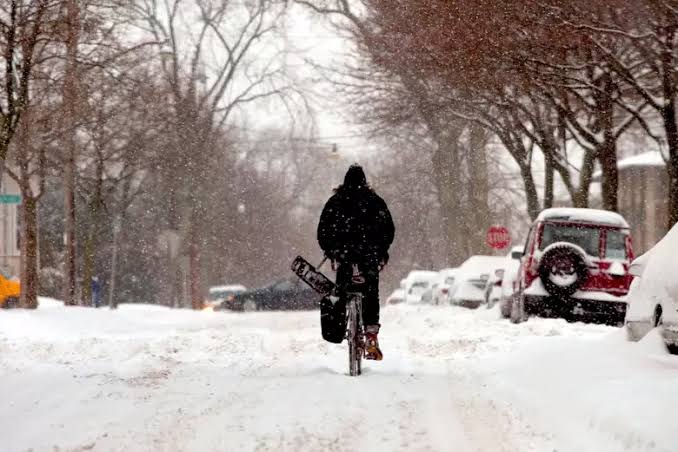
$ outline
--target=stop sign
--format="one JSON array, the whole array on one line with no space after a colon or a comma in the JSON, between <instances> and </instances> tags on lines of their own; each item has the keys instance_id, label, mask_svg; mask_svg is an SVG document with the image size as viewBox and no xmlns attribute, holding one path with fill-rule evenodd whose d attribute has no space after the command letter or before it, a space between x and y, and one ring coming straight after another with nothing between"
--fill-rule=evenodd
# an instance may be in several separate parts
<instances>
[{"instance_id":1,"label":"stop sign","mask_svg":"<svg viewBox=\"0 0 678 452\"><path fill-rule=\"evenodd\" d=\"M503 226L495 226L490 227L487 232L487 236L486 239L487 243L491 248L500 250L506 248L510 244L511 240L509 232L507 228Z\"/></svg>"}]
</instances>

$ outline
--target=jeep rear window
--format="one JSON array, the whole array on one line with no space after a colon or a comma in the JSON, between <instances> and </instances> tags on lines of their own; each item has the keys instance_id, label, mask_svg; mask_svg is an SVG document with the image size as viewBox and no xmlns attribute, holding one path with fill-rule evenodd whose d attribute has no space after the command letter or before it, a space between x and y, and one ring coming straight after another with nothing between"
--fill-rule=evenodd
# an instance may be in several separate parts
<instances>
[{"instance_id":1,"label":"jeep rear window","mask_svg":"<svg viewBox=\"0 0 678 452\"><path fill-rule=\"evenodd\" d=\"M590 256L599 257L600 231L599 229L588 227L581 227L566 225L561 225L550 223L545 223L544 226L539 249L542 250L553 243L560 242L565 242L572 243L579 246Z\"/></svg>"},{"instance_id":2,"label":"jeep rear window","mask_svg":"<svg viewBox=\"0 0 678 452\"><path fill-rule=\"evenodd\" d=\"M605 257L608 259L627 259L626 248L626 235L624 232L616 230L607 230L606 243Z\"/></svg>"}]
</instances>

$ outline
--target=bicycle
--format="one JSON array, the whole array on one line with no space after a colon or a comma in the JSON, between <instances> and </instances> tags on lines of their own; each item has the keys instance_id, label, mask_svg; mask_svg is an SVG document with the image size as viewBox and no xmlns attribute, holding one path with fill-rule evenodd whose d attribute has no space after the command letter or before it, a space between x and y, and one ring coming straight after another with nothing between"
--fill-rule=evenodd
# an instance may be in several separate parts
<instances>
[{"instance_id":1,"label":"bicycle","mask_svg":"<svg viewBox=\"0 0 678 452\"><path fill-rule=\"evenodd\" d=\"M363 287L365 280L357 264L351 264L352 268L352 274L350 286L344 289L346 300L346 336L349 352L349 375L354 376L360 375L362 371L362 361L365 351L365 334L362 316Z\"/></svg>"},{"instance_id":2,"label":"bicycle","mask_svg":"<svg viewBox=\"0 0 678 452\"><path fill-rule=\"evenodd\" d=\"M345 312L341 315L344 325L343 331L337 330L340 335L333 337L323 335L326 340L335 343L340 343L346 338L349 351L349 375L354 376L360 375L362 371L362 361L365 351L365 335L362 314L363 291L365 279L357 264L341 264L345 265L351 265L352 274L348 285L340 289L328 278L299 255L292 263L292 271L312 288L325 297L324 300L328 300L332 307L341 300L339 291L343 292L345 303ZM325 262L324 258L318 268ZM323 308L321 303L321 313Z\"/></svg>"}]
</instances>

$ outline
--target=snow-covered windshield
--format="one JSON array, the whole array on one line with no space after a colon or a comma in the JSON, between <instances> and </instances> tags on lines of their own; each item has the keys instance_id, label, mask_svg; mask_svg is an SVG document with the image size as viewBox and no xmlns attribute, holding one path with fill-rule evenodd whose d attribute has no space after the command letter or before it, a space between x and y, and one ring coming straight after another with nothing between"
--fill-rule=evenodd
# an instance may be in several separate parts
<instances>
[{"instance_id":1,"label":"snow-covered windshield","mask_svg":"<svg viewBox=\"0 0 678 452\"><path fill-rule=\"evenodd\" d=\"M542 250L553 243L560 242L565 242L572 243L579 246L590 256L598 257L600 252L600 230L596 228L581 226L563 225L552 223L545 223L539 248Z\"/></svg>"},{"instance_id":2,"label":"snow-covered windshield","mask_svg":"<svg viewBox=\"0 0 678 452\"><path fill-rule=\"evenodd\" d=\"M409 292L412 293L421 293L429 287L429 283L425 281L418 281L413 283L411 287Z\"/></svg>"}]
</instances>

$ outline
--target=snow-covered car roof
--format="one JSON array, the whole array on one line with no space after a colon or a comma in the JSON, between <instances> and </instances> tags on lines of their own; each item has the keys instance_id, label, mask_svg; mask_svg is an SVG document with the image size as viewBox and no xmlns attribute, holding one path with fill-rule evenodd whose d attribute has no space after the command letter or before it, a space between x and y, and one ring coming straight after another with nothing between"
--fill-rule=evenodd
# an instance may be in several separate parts
<instances>
[{"instance_id":1,"label":"snow-covered car roof","mask_svg":"<svg viewBox=\"0 0 678 452\"><path fill-rule=\"evenodd\" d=\"M475 255L466 260L459 268L460 279L476 277L486 273L493 273L496 269L505 268L508 259L504 256L497 256Z\"/></svg>"},{"instance_id":2,"label":"snow-covered car roof","mask_svg":"<svg viewBox=\"0 0 678 452\"><path fill-rule=\"evenodd\" d=\"M416 271L411 271L408 275L406 279L407 282L419 280L424 280L428 281L434 279L439 273L434 271L420 270L414 270Z\"/></svg>"},{"instance_id":3,"label":"snow-covered car roof","mask_svg":"<svg viewBox=\"0 0 678 452\"><path fill-rule=\"evenodd\" d=\"M215 286L209 288L209 292L211 293L222 292L243 292L247 290L248 289L244 286L239 284L235 284L231 285Z\"/></svg>"},{"instance_id":4,"label":"snow-covered car roof","mask_svg":"<svg viewBox=\"0 0 678 452\"><path fill-rule=\"evenodd\" d=\"M445 268L440 270L439 270L438 274L441 276L445 277L448 276L453 276L458 272L458 268Z\"/></svg>"},{"instance_id":5,"label":"snow-covered car roof","mask_svg":"<svg viewBox=\"0 0 678 452\"><path fill-rule=\"evenodd\" d=\"M627 222L620 214L613 212L604 210L583 208L550 208L542 211L538 216L536 221L555 221L576 222L605 225L623 228L630 228Z\"/></svg>"}]
</instances>

